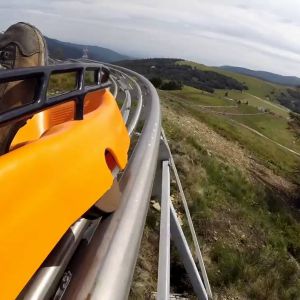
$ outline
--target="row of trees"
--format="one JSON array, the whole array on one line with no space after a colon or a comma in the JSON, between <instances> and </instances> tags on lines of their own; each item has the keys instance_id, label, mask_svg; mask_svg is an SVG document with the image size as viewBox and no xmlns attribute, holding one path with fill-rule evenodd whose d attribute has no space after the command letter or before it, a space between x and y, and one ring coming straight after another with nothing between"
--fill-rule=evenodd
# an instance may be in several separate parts
<instances>
[{"instance_id":1,"label":"row of trees","mask_svg":"<svg viewBox=\"0 0 300 300\"><path fill-rule=\"evenodd\" d=\"M163 81L160 77L154 77L150 79L151 83L157 88L163 90L181 90L183 86L182 82L178 81L172 80Z\"/></svg>"}]
</instances>

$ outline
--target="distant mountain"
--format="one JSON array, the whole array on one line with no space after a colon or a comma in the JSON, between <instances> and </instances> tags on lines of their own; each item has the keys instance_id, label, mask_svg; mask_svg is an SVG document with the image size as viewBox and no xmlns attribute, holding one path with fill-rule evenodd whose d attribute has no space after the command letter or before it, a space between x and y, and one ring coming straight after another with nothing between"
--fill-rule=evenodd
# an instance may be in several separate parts
<instances>
[{"instance_id":1,"label":"distant mountain","mask_svg":"<svg viewBox=\"0 0 300 300\"><path fill-rule=\"evenodd\" d=\"M279 84L289 86L300 86L300 78L295 76L287 76L279 75L274 73L263 71L255 71L253 70L240 67L228 66L221 66L220 69L237 73L250 76L264 80L270 82L277 84Z\"/></svg>"},{"instance_id":2,"label":"distant mountain","mask_svg":"<svg viewBox=\"0 0 300 300\"><path fill-rule=\"evenodd\" d=\"M83 54L83 49L86 48L88 49L88 57L91 59L98 60L104 62L112 62L129 59L129 57L116 52L109 49L96 46L85 45L77 44L66 42L61 41L47 37L45 37L47 42L50 57L56 59L61 59L61 60L70 58L74 59L81 58Z\"/></svg>"}]
</instances>

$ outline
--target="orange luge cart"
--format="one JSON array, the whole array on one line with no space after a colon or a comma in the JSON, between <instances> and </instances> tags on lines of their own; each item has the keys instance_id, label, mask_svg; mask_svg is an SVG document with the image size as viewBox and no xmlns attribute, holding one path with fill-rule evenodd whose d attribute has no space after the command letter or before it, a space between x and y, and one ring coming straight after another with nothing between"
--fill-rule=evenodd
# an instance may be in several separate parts
<instances>
[{"instance_id":1,"label":"orange luge cart","mask_svg":"<svg viewBox=\"0 0 300 300\"><path fill-rule=\"evenodd\" d=\"M0 72L0 83L19 80L34 79L38 85L32 104L20 106L0 114L0 126L23 119L28 121L16 134L8 152L0 157L0 185L1 191L0 210L0 299L15 299L64 234L73 223L88 212L99 199L109 190L113 182L112 168L116 167L123 169L127 162L127 154L130 142L127 130L116 102L108 88L110 84L108 70L100 64L71 64L6 71ZM47 87L52 74L76 73L76 86L73 90L51 97L47 96ZM93 72L94 82L86 87L85 83L86 72Z\"/></svg>"}]
</instances>

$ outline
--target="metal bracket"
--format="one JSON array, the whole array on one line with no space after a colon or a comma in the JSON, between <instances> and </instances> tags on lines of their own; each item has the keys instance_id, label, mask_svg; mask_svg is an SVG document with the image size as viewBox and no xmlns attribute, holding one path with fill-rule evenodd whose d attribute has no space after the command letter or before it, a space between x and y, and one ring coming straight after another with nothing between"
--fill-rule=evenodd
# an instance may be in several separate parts
<instances>
[{"instance_id":1,"label":"metal bracket","mask_svg":"<svg viewBox=\"0 0 300 300\"><path fill-rule=\"evenodd\" d=\"M210 288L199 245L197 240L197 259L200 251L201 262L199 261L201 269L201 276L198 270L185 236L180 225L174 208L170 198L170 162L174 164L171 153L164 135L163 133L163 138L161 139L159 160L162 159L158 165L155 181L154 191L151 193L155 196L160 190L161 200L160 239L159 246L158 286L157 291L157 300L163 300L170 299L170 238L172 237L191 282L194 291L198 299L206 300L212 298ZM183 192L175 165L172 165L173 170L176 171L176 179L183 194ZM188 216L190 226L191 220L187 204L185 210ZM196 236L192 225L191 229L193 237ZM168 158L164 160L163 158Z\"/></svg>"}]
</instances>

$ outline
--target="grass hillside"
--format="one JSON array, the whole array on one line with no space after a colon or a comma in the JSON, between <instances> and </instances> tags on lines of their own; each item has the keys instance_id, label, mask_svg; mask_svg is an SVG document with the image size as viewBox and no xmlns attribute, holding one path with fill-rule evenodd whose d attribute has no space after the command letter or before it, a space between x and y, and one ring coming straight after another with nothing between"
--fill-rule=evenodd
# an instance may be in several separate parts
<instances>
[{"instance_id":1,"label":"grass hillside","mask_svg":"<svg viewBox=\"0 0 300 300\"><path fill-rule=\"evenodd\" d=\"M246 84L248 88L248 92L256 96L264 98L269 97L271 101L275 101L274 95L279 93L280 91L285 89L284 87L264 81L256 78L241 74L225 70L215 67L209 67L204 65L189 61L178 61L177 64L182 65L189 65L198 69L208 71L213 71L233 78L237 80Z\"/></svg>"},{"instance_id":2,"label":"grass hillside","mask_svg":"<svg viewBox=\"0 0 300 300\"><path fill-rule=\"evenodd\" d=\"M238 124L227 122L225 118L209 112L215 120L204 117L202 113L193 106L181 104L186 100L173 97L172 93L160 92L163 108L163 122L187 196L192 216L201 245L215 299L300 299L300 275L298 250L300 245L299 238L300 230L299 217L288 204L295 195L295 186L283 176L279 176L260 159L262 152L276 165L281 165L280 160L286 156L286 162L291 159L290 169L284 171L291 172L299 165L300 160L285 152L280 156L272 144L242 130ZM261 149L256 148L257 143L262 143ZM173 197L176 198L176 190L172 189Z\"/></svg>"},{"instance_id":3,"label":"grass hillside","mask_svg":"<svg viewBox=\"0 0 300 300\"><path fill-rule=\"evenodd\" d=\"M242 146L247 148L266 166L272 169L278 174L290 177L291 179L295 178L294 169L296 165L300 163L299 156L300 156L300 142L286 117L269 111L261 111L254 105L244 103L224 96L206 93L202 91L189 87L185 87L181 90L177 91L160 91L160 95L164 98L176 103L177 107L181 107L185 111L204 122L221 135L229 140L235 141L239 142ZM299 154L293 154L294 151Z\"/></svg>"},{"instance_id":4,"label":"grass hillside","mask_svg":"<svg viewBox=\"0 0 300 300\"><path fill-rule=\"evenodd\" d=\"M162 104L163 124L182 182L199 240L213 291L214 299L254 299L263 300L300 299L300 233L299 196L300 142L299 135L289 118L289 110L263 96L277 88L279 92L285 88L243 75L233 74L234 78L244 83L249 87L248 91L217 89L212 94L186 85L178 90L158 90ZM143 255L139 258L134 286L136 290L132 291L131 299L138 299L156 289L157 259L151 253L158 250L159 214L151 206L142 246ZM172 259L172 292L184 294L191 299L192 290L182 265L176 260ZM171 197L183 222L183 229L187 231L187 224L182 212L177 188L172 184ZM189 63L194 67L206 70L211 68L201 65ZM172 250L172 257L178 259L178 254ZM183 61L177 63L187 63Z\"/></svg>"},{"instance_id":5,"label":"grass hillside","mask_svg":"<svg viewBox=\"0 0 300 300\"><path fill-rule=\"evenodd\" d=\"M286 149L300 151L300 143L285 117L267 112L262 113L255 106L239 103L222 96L208 93L189 87L185 87L178 91L159 91L162 106L163 124L182 182L201 247L215 299L230 299L287 300L300 298L300 222L298 196L300 157ZM158 243L159 225L159 214L151 205L142 244L142 250L138 263L130 299L150 298L151 293L156 290L157 260ZM191 300L193 292L182 265L178 260L178 255L172 247L172 269L171 292L183 294ZM183 222L183 228L187 233L187 222L183 216L177 188L172 184L171 191L171 198Z\"/></svg>"}]
</instances>

